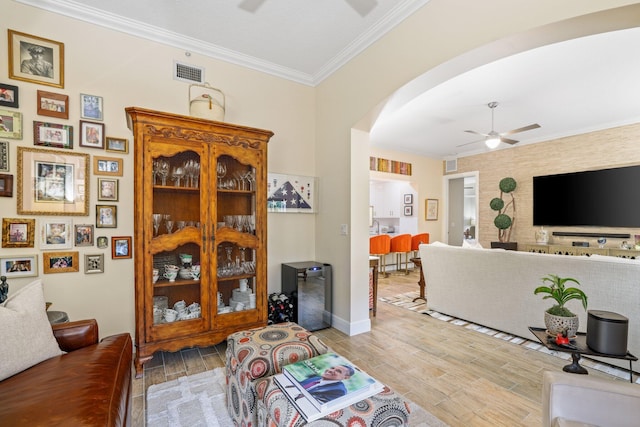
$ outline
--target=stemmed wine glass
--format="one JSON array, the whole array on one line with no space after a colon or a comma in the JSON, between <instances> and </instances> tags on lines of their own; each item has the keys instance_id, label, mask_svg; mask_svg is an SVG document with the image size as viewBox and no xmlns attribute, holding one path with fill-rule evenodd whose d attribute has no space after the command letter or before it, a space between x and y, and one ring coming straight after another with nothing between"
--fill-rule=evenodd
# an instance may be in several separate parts
<instances>
[{"instance_id":1,"label":"stemmed wine glass","mask_svg":"<svg viewBox=\"0 0 640 427\"><path fill-rule=\"evenodd\" d=\"M168 161L164 160L158 160L158 172L161 178L161 184L166 187L166 181L169 174L170 165L169 165Z\"/></svg>"},{"instance_id":2,"label":"stemmed wine glass","mask_svg":"<svg viewBox=\"0 0 640 427\"><path fill-rule=\"evenodd\" d=\"M174 182L175 182L177 187L181 187L181 180L184 175L185 177L185 172L183 168L181 167L175 167L172 172L172 178Z\"/></svg>"},{"instance_id":3,"label":"stemmed wine glass","mask_svg":"<svg viewBox=\"0 0 640 427\"><path fill-rule=\"evenodd\" d=\"M153 220L153 224L154 230L156 237L158 234L159 228L162 218L162 214L153 214L152 216Z\"/></svg>"},{"instance_id":4,"label":"stemmed wine glass","mask_svg":"<svg viewBox=\"0 0 640 427\"><path fill-rule=\"evenodd\" d=\"M219 189L222 185L221 184L221 180L226 174L227 170L226 165L222 162L218 161L216 169L217 175L217 177L219 181L218 185Z\"/></svg>"}]
</instances>

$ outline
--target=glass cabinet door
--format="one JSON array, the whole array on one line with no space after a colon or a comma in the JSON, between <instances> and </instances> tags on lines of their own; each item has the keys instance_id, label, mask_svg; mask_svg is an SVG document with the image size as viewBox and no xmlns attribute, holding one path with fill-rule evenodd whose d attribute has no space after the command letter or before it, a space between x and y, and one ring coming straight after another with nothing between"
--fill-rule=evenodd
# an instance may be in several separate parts
<instances>
[{"instance_id":1,"label":"glass cabinet door","mask_svg":"<svg viewBox=\"0 0 640 427\"><path fill-rule=\"evenodd\" d=\"M216 324L222 326L232 321L237 322L237 317L241 316L249 319L257 316L256 303L256 270L264 260L259 259L260 249L256 235L256 170L255 165L258 160L258 153L243 153L242 158L220 149L216 153L216 176L211 178L215 183L217 197L214 205L216 225L215 237L216 251L215 262L217 286L215 295L218 315Z\"/></svg>"},{"instance_id":2,"label":"glass cabinet door","mask_svg":"<svg viewBox=\"0 0 640 427\"><path fill-rule=\"evenodd\" d=\"M149 145L148 154L145 158L145 169L151 171L145 175L144 186L152 201L144 205L151 209L145 213L145 226L146 246L150 252L145 270L150 283L146 316L149 336L153 339L164 339L206 330L210 321L207 317L210 302L204 281L209 275L209 265L206 261L211 229L208 219L207 195L209 191L206 178L202 179L207 173L208 155L207 146L181 141L179 145L165 139Z\"/></svg>"}]
</instances>

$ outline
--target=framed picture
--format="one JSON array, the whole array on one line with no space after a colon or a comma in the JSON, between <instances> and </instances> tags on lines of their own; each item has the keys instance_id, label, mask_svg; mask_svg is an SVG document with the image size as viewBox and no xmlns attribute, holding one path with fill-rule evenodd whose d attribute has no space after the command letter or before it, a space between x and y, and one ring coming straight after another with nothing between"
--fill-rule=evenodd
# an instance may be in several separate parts
<instances>
[{"instance_id":1,"label":"framed picture","mask_svg":"<svg viewBox=\"0 0 640 427\"><path fill-rule=\"evenodd\" d=\"M9 158L9 145L7 141L0 141L0 172L9 172L10 165Z\"/></svg>"},{"instance_id":2,"label":"framed picture","mask_svg":"<svg viewBox=\"0 0 640 427\"><path fill-rule=\"evenodd\" d=\"M411 194L405 194L404 197L404 204L412 204L413 202L413 195Z\"/></svg>"},{"instance_id":3,"label":"framed picture","mask_svg":"<svg viewBox=\"0 0 640 427\"><path fill-rule=\"evenodd\" d=\"M106 151L113 152L128 153L128 140L123 138L116 138L106 136Z\"/></svg>"},{"instance_id":4,"label":"framed picture","mask_svg":"<svg viewBox=\"0 0 640 427\"><path fill-rule=\"evenodd\" d=\"M3 218L2 235L2 247L7 248L33 248L35 239L35 219L13 218Z\"/></svg>"},{"instance_id":5,"label":"framed picture","mask_svg":"<svg viewBox=\"0 0 640 427\"><path fill-rule=\"evenodd\" d=\"M124 171L122 169L123 163L122 159L116 158L107 157L93 156L93 166L94 174L99 175L105 175L122 176Z\"/></svg>"},{"instance_id":6,"label":"framed picture","mask_svg":"<svg viewBox=\"0 0 640 427\"><path fill-rule=\"evenodd\" d=\"M7 278L18 277L23 277L38 276L38 267L37 263L38 259L38 255L20 255L22 256L10 257L0 257L0 276L6 276Z\"/></svg>"},{"instance_id":7,"label":"framed picture","mask_svg":"<svg viewBox=\"0 0 640 427\"><path fill-rule=\"evenodd\" d=\"M0 174L0 197L13 197L13 175L7 174Z\"/></svg>"},{"instance_id":8,"label":"framed picture","mask_svg":"<svg viewBox=\"0 0 640 427\"><path fill-rule=\"evenodd\" d=\"M108 238L105 236L99 236L97 239L97 247L100 249L106 249L108 246Z\"/></svg>"},{"instance_id":9,"label":"framed picture","mask_svg":"<svg viewBox=\"0 0 640 427\"><path fill-rule=\"evenodd\" d=\"M75 246L93 246L94 242L94 226L90 224L78 224L74 226Z\"/></svg>"},{"instance_id":10,"label":"framed picture","mask_svg":"<svg viewBox=\"0 0 640 427\"><path fill-rule=\"evenodd\" d=\"M438 218L438 199L426 199L425 204L425 219L428 221L433 220L437 220Z\"/></svg>"},{"instance_id":11,"label":"framed picture","mask_svg":"<svg viewBox=\"0 0 640 427\"><path fill-rule=\"evenodd\" d=\"M104 273L104 254L85 254L84 258L85 264L85 271L84 269L85 274Z\"/></svg>"},{"instance_id":12,"label":"framed picture","mask_svg":"<svg viewBox=\"0 0 640 427\"><path fill-rule=\"evenodd\" d=\"M62 88L64 87L64 43L58 42L8 29L9 78L39 84Z\"/></svg>"},{"instance_id":13,"label":"framed picture","mask_svg":"<svg viewBox=\"0 0 640 427\"><path fill-rule=\"evenodd\" d=\"M96 205L96 228L117 228L117 205Z\"/></svg>"},{"instance_id":14,"label":"framed picture","mask_svg":"<svg viewBox=\"0 0 640 427\"><path fill-rule=\"evenodd\" d=\"M69 105L69 96L55 93L38 90L37 93L37 115L49 116L64 119L68 119L69 115L68 113Z\"/></svg>"},{"instance_id":15,"label":"framed picture","mask_svg":"<svg viewBox=\"0 0 640 427\"><path fill-rule=\"evenodd\" d=\"M79 254L77 251L67 252L59 252L43 252L43 256L44 274L71 272L79 272Z\"/></svg>"},{"instance_id":16,"label":"framed picture","mask_svg":"<svg viewBox=\"0 0 640 427\"><path fill-rule=\"evenodd\" d=\"M96 148L100 149L104 149L104 123L99 123L84 121L80 120L80 141L79 145L83 147Z\"/></svg>"},{"instance_id":17,"label":"framed picture","mask_svg":"<svg viewBox=\"0 0 640 427\"><path fill-rule=\"evenodd\" d=\"M413 214L413 207L411 206L404 206L404 216L412 216Z\"/></svg>"},{"instance_id":18,"label":"framed picture","mask_svg":"<svg viewBox=\"0 0 640 427\"><path fill-rule=\"evenodd\" d=\"M292 213L318 213L318 178L316 177L268 173L267 200L267 212Z\"/></svg>"},{"instance_id":19,"label":"framed picture","mask_svg":"<svg viewBox=\"0 0 640 427\"><path fill-rule=\"evenodd\" d=\"M89 155L51 150L35 149L23 147L18 147L17 208L18 214L45 215L89 216L88 171Z\"/></svg>"},{"instance_id":20,"label":"framed picture","mask_svg":"<svg viewBox=\"0 0 640 427\"><path fill-rule=\"evenodd\" d=\"M103 98L100 96L90 95L84 94L80 94L80 104L81 118L86 119L96 120L103 121Z\"/></svg>"},{"instance_id":21,"label":"framed picture","mask_svg":"<svg viewBox=\"0 0 640 427\"><path fill-rule=\"evenodd\" d=\"M112 237L112 259L119 259L132 258L131 249L131 245L132 239L130 236L126 237Z\"/></svg>"},{"instance_id":22,"label":"framed picture","mask_svg":"<svg viewBox=\"0 0 640 427\"><path fill-rule=\"evenodd\" d=\"M5 84L0 83L0 106L4 107L19 108L19 88L16 86Z\"/></svg>"},{"instance_id":23,"label":"framed picture","mask_svg":"<svg viewBox=\"0 0 640 427\"><path fill-rule=\"evenodd\" d=\"M12 139L22 139L22 113L19 112L0 109L0 137Z\"/></svg>"},{"instance_id":24,"label":"framed picture","mask_svg":"<svg viewBox=\"0 0 640 427\"><path fill-rule=\"evenodd\" d=\"M60 249L67 249L72 247L73 238L72 235L72 224L71 220L55 219L57 220L46 220L42 222L41 229L41 234L40 245L41 249L47 249L51 250Z\"/></svg>"},{"instance_id":25,"label":"framed picture","mask_svg":"<svg viewBox=\"0 0 640 427\"><path fill-rule=\"evenodd\" d=\"M33 122L34 145L39 146L45 146L58 148L71 149L73 148L73 126L60 124L48 123L37 121Z\"/></svg>"},{"instance_id":26,"label":"framed picture","mask_svg":"<svg viewBox=\"0 0 640 427\"><path fill-rule=\"evenodd\" d=\"M118 179L106 178L98 178L98 201L118 201Z\"/></svg>"}]
</instances>

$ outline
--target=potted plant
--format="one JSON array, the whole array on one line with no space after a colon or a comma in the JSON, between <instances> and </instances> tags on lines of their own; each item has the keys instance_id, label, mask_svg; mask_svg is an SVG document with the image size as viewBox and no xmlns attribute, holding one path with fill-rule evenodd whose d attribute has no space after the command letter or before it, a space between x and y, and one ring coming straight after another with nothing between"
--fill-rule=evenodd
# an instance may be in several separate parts
<instances>
[{"instance_id":1,"label":"potted plant","mask_svg":"<svg viewBox=\"0 0 640 427\"><path fill-rule=\"evenodd\" d=\"M575 287L567 287L566 284L570 282L580 285L579 281L571 277L562 278L553 274L542 278L543 286L539 286L534 290L534 294L546 294L542 299L552 299L557 303L546 310L544 315L545 325L549 334L555 336L559 333L567 337L572 337L576 335L579 325L579 318L564 305L569 301L575 299L580 300L584 309L587 310L587 296L582 290Z\"/></svg>"},{"instance_id":2,"label":"potted plant","mask_svg":"<svg viewBox=\"0 0 640 427\"><path fill-rule=\"evenodd\" d=\"M510 250L517 250L517 242L510 242L511 232L515 223L516 204L513 194L517 186L515 179L511 177L505 177L499 181L500 196L492 199L490 202L490 208L498 213L494 220L494 224L498 230L498 242L491 242L491 248L500 248ZM510 200L506 204L503 199L508 193Z\"/></svg>"}]
</instances>

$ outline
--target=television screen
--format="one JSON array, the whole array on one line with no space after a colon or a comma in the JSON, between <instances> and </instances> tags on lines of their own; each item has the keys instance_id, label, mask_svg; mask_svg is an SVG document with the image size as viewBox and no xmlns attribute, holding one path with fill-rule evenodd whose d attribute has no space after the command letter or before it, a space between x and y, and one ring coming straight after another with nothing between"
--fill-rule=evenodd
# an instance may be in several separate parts
<instances>
[{"instance_id":1,"label":"television screen","mask_svg":"<svg viewBox=\"0 0 640 427\"><path fill-rule=\"evenodd\" d=\"M613 227L640 227L640 166L630 166L617 168L533 177L533 224L539 226L590 226Z\"/></svg>"}]
</instances>

